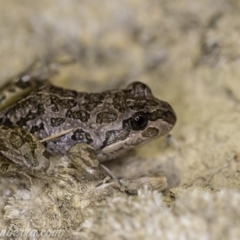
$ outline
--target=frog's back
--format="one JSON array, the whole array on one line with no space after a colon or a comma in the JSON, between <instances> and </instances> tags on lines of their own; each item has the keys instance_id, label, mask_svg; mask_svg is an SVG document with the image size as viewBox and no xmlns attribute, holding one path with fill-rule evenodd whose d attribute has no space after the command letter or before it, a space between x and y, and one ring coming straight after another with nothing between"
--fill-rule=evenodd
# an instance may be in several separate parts
<instances>
[{"instance_id":1,"label":"frog's back","mask_svg":"<svg viewBox=\"0 0 240 240\"><path fill-rule=\"evenodd\" d=\"M79 105L84 94L76 92L77 91L63 89L46 83L45 85L41 86L26 97L16 102L0 113L0 124L9 127L17 126L25 129L42 139L56 134L67 129L79 127L87 127L86 122L89 120L90 116L89 112L81 109Z\"/></svg>"},{"instance_id":2,"label":"frog's back","mask_svg":"<svg viewBox=\"0 0 240 240\"><path fill-rule=\"evenodd\" d=\"M102 93L85 93L54 86L49 83L45 83L41 85L27 96L21 99L7 108L0 112L0 125L3 125L7 127L19 127L24 129L35 135L40 139L48 139L44 143L50 152L60 153L64 153L73 145L78 142L84 142L91 145L95 148L100 148L103 141L101 138L108 129L100 132L99 127L110 123L119 118L119 114L116 110L112 111L113 107L113 96L118 95L124 95L124 91L120 90L107 91Z\"/></svg>"}]
</instances>

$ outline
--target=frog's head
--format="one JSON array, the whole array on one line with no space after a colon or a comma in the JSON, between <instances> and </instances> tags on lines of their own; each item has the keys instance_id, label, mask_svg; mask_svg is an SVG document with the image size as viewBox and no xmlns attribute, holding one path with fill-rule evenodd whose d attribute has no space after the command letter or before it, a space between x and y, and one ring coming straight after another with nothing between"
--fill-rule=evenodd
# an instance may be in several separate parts
<instances>
[{"instance_id":1,"label":"frog's head","mask_svg":"<svg viewBox=\"0 0 240 240\"><path fill-rule=\"evenodd\" d=\"M127 89L119 91L113 91L109 92L109 99L106 98L106 105L111 105L113 109L109 109L98 114L99 120L102 124L98 131L99 134L100 132L99 151L98 157L100 161L106 161L114 158L129 149L167 134L172 129L176 122L176 114L170 105L166 102L156 99L152 94L148 86L140 82L134 82L127 87ZM103 123L107 121L107 125Z\"/></svg>"}]
</instances>

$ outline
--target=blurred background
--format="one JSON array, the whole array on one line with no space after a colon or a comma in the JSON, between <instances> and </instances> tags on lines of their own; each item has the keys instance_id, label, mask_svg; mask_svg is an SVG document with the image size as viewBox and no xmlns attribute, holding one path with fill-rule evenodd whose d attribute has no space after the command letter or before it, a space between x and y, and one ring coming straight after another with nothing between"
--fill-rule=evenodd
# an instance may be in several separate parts
<instances>
[{"instance_id":1,"label":"blurred background","mask_svg":"<svg viewBox=\"0 0 240 240\"><path fill-rule=\"evenodd\" d=\"M170 102L176 112L179 120L172 133L171 145L166 143L166 139L161 139L139 149L140 160L134 164L126 162L123 168L116 169L120 176L135 174L137 165L141 173L157 169L167 175L169 186L186 185L209 186L213 189L232 188L239 189L240 151L239 147L240 131L240 82L239 78L240 74L240 23L239 18L240 2L236 0L171 0L114 0L110 1L84 0L43 0L39 1L25 0L0 1L0 84L24 70L37 59L44 63L75 61L74 63L61 66L51 80L54 84L83 91L92 91L96 92L114 88L123 88L131 82L138 80L148 84L157 98Z\"/></svg>"}]
</instances>

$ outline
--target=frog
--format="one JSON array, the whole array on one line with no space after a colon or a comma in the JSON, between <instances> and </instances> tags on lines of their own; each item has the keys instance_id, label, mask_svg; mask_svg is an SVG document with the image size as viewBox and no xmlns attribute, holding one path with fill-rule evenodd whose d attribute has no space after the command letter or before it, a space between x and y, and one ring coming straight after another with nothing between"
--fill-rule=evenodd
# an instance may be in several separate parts
<instances>
[{"instance_id":1,"label":"frog","mask_svg":"<svg viewBox=\"0 0 240 240\"><path fill-rule=\"evenodd\" d=\"M151 89L144 83L136 81L131 83L124 89L118 89L108 90L98 93L81 92L71 89L67 89L54 85L48 80L24 75L16 79L3 87L0 91L0 157L16 165L16 168L23 168L33 173L47 171L50 163L50 157L54 155L68 155L73 162L78 158L77 169L83 173L85 169L90 177L98 172L100 164L106 161L113 160L130 149L168 134L174 126L177 119L176 114L168 102L160 100L153 95ZM81 147L87 152L88 157L81 156ZM0 167L2 169L7 166L3 164Z\"/></svg>"}]
</instances>

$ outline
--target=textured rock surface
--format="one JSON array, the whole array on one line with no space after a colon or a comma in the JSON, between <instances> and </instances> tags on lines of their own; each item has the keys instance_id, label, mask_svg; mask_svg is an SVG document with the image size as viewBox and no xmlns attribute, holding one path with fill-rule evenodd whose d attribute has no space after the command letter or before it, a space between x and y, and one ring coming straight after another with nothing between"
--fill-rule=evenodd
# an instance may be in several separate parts
<instances>
[{"instance_id":1,"label":"textured rock surface","mask_svg":"<svg viewBox=\"0 0 240 240\"><path fill-rule=\"evenodd\" d=\"M52 81L56 84L85 91L101 91L106 89L124 87L131 81L138 80L147 83L158 97L171 103L179 117L170 139L161 139L142 147L120 159L108 164L117 176L133 178L150 173L161 174L167 177L168 185L174 197L172 207L168 208L169 198L162 198L160 194L143 191L136 197L129 197L124 194L113 195L105 189L94 193L92 186L87 186L82 197L82 186L77 185L68 192L68 188L54 183L48 189L43 183L34 185L28 190L25 179L1 179L1 219L0 224L1 230L14 224L25 229L28 224L33 228L40 229L46 226L65 229L68 236L74 235L78 239L160 239L177 239L181 236L185 239L240 239L239 225L240 155L239 141L240 137L240 86L239 15L240 5L237 0L203 0L180 0L167 1L163 0L101 1L55 0L50 1L11 0L0 2L0 53L0 80L2 84L6 79L19 73L37 58L47 62L75 59L75 64L59 67L59 74L54 76ZM42 211L33 211L42 206ZM110 195L106 201L99 201ZM29 223L30 218L35 220Z\"/></svg>"}]
</instances>

